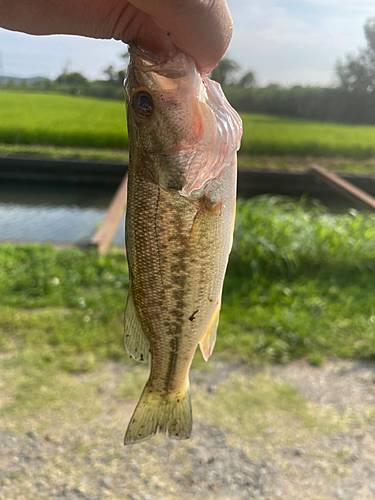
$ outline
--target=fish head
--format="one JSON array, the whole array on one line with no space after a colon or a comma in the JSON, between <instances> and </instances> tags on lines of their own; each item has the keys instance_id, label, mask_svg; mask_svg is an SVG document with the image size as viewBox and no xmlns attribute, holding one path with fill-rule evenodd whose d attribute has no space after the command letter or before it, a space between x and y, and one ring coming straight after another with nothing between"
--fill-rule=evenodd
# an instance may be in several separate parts
<instances>
[{"instance_id":1,"label":"fish head","mask_svg":"<svg viewBox=\"0 0 375 500\"><path fill-rule=\"evenodd\" d=\"M129 48L130 60L125 83L130 151L131 158L147 177L164 189L179 192L184 196L193 198L201 195L207 183L213 178L220 174L221 169L233 163L232 159L239 147L239 143L242 132L242 122L236 112L231 108L218 84L199 74L193 59L181 53L168 60L161 60L133 46Z\"/></svg>"}]
</instances>

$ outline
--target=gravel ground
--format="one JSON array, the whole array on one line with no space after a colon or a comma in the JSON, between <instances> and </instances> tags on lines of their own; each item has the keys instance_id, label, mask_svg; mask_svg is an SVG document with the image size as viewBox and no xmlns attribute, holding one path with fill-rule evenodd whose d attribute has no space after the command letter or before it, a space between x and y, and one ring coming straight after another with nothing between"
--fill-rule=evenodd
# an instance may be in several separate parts
<instances>
[{"instance_id":1,"label":"gravel ground","mask_svg":"<svg viewBox=\"0 0 375 500\"><path fill-rule=\"evenodd\" d=\"M128 447L122 445L124 430L136 402L119 396L117 391L125 372L132 369L108 362L100 372L76 377L80 385L94 387L96 410L91 416L73 406L50 413L46 410L27 418L22 432L16 431L9 422L2 425L0 433L0 500L56 499L81 500L122 499L136 500L177 499L247 499L328 500L332 499L363 500L375 498L375 365L361 362L329 361L318 369L303 362L257 370L221 361L211 364L210 370L192 369L192 391L195 416L193 438L179 443L159 435L147 442ZM258 435L244 435L236 422L230 419L230 407L238 402L229 396L229 415L225 425L216 425L215 401L228 379L245 387L263 379L264 384L292 385L297 391L299 404L313 415L320 415L312 426L298 427L292 414L267 407L264 417L266 428ZM252 420L251 406L243 417ZM94 404L89 393L85 405ZM211 401L210 411L203 405L204 401ZM321 423L330 421L328 428ZM265 372L269 378L262 378Z\"/></svg>"}]
</instances>

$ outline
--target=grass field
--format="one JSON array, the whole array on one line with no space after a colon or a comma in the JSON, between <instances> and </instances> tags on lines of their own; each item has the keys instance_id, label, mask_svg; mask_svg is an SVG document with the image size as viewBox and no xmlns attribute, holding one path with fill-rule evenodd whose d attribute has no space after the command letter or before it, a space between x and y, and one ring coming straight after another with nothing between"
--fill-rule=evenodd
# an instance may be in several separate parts
<instances>
[{"instance_id":1,"label":"grass field","mask_svg":"<svg viewBox=\"0 0 375 500\"><path fill-rule=\"evenodd\" d=\"M283 117L251 114L242 114L244 129L241 152L248 154L306 156L323 156L330 157L339 156L362 159L369 158L375 156L375 126L346 125L324 122L314 122Z\"/></svg>"},{"instance_id":2,"label":"grass field","mask_svg":"<svg viewBox=\"0 0 375 500\"><path fill-rule=\"evenodd\" d=\"M33 144L76 147L99 148L127 148L128 144L125 119L124 103L83 97L0 90L0 143L9 144ZM340 156L357 159L363 159L375 156L375 127L314 122L265 115L243 114L244 130L241 153L246 155L307 156L322 156L331 157Z\"/></svg>"},{"instance_id":3,"label":"grass field","mask_svg":"<svg viewBox=\"0 0 375 500\"><path fill-rule=\"evenodd\" d=\"M33 144L98 148L126 148L128 144L127 139L125 110L124 103L120 102L53 94L0 90L0 142L8 144Z\"/></svg>"},{"instance_id":4,"label":"grass field","mask_svg":"<svg viewBox=\"0 0 375 500\"><path fill-rule=\"evenodd\" d=\"M375 319L373 306L375 298L375 252L373 243L375 236L375 215L351 213L343 216L331 216L320 208L306 209L303 201L298 203L277 198L262 198L239 203L234 245L224 287L223 304L215 355L222 355L253 362L267 361L283 363L304 356L317 365L327 356L335 356L367 359L375 357ZM6 245L0 246L0 351L17 350L24 362L44 364L69 371L86 371L91 369L97 359L126 360L123 345L123 314L128 284L128 275L125 257L120 252L99 258L94 251L87 254L78 249L62 250L36 244L17 247Z\"/></svg>"}]
</instances>

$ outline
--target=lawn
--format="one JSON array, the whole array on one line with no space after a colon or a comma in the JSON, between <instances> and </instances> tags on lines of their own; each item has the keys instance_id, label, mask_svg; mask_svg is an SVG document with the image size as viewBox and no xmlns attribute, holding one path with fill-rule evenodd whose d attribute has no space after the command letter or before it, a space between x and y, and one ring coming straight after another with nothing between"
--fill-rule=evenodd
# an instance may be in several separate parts
<instances>
[{"instance_id":1,"label":"lawn","mask_svg":"<svg viewBox=\"0 0 375 500\"><path fill-rule=\"evenodd\" d=\"M128 147L124 102L122 102L56 94L1 90L0 97L1 120L0 125L0 143L9 144L66 146L80 148L107 148L122 149ZM316 122L273 116L242 113L244 132L241 155L262 155L283 156L288 155L300 157L311 156L324 157L336 157L341 156L361 160L375 156L375 126L346 125L324 122Z\"/></svg>"}]
</instances>

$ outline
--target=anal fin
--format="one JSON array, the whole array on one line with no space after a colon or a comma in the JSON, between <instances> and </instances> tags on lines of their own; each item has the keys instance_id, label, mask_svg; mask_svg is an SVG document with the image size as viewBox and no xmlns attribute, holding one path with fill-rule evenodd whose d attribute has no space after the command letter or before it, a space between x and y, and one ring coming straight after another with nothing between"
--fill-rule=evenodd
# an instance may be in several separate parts
<instances>
[{"instance_id":1,"label":"anal fin","mask_svg":"<svg viewBox=\"0 0 375 500\"><path fill-rule=\"evenodd\" d=\"M150 345L144 333L135 307L131 285L130 284L125 312L124 325L125 345L127 353L136 360L142 362L148 362Z\"/></svg>"},{"instance_id":2,"label":"anal fin","mask_svg":"<svg viewBox=\"0 0 375 500\"><path fill-rule=\"evenodd\" d=\"M216 339L217 330L219 321L219 317L221 306L221 299L219 299L217 305L205 332L202 337L199 343L200 348L205 361L207 361L213 351Z\"/></svg>"}]
</instances>

